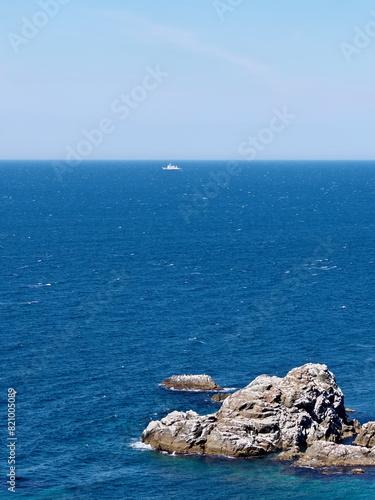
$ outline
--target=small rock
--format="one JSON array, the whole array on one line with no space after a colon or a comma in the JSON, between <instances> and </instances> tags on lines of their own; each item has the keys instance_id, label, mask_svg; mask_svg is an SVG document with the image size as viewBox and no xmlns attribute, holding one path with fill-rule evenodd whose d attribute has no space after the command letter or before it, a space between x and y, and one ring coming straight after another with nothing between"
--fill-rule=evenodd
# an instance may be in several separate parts
<instances>
[{"instance_id":1,"label":"small rock","mask_svg":"<svg viewBox=\"0 0 375 500\"><path fill-rule=\"evenodd\" d=\"M230 394L226 394L221 393L213 395L211 399L216 402L221 402L225 400L226 398L230 396Z\"/></svg>"},{"instance_id":2,"label":"small rock","mask_svg":"<svg viewBox=\"0 0 375 500\"><path fill-rule=\"evenodd\" d=\"M278 461L287 461L296 460L300 458L302 454L302 453L295 449L291 449L282 452L273 460Z\"/></svg>"},{"instance_id":3,"label":"small rock","mask_svg":"<svg viewBox=\"0 0 375 500\"><path fill-rule=\"evenodd\" d=\"M366 472L362 469L352 469L348 474L363 474Z\"/></svg>"},{"instance_id":4,"label":"small rock","mask_svg":"<svg viewBox=\"0 0 375 500\"><path fill-rule=\"evenodd\" d=\"M161 383L166 387L178 390L194 391L198 390L203 391L218 391L223 390L211 377L211 376L203 374L204 375L175 375L165 379Z\"/></svg>"}]
</instances>

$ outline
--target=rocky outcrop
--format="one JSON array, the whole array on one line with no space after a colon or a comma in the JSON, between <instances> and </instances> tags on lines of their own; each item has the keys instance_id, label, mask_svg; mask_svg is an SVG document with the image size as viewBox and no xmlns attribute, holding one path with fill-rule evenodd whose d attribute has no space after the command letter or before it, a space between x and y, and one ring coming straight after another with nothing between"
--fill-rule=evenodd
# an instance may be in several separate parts
<instances>
[{"instance_id":1,"label":"rocky outcrop","mask_svg":"<svg viewBox=\"0 0 375 500\"><path fill-rule=\"evenodd\" d=\"M203 374L204 375L175 375L165 379L161 382L163 386L177 390L206 391L218 391L223 390L211 377L211 376Z\"/></svg>"},{"instance_id":2,"label":"rocky outcrop","mask_svg":"<svg viewBox=\"0 0 375 500\"><path fill-rule=\"evenodd\" d=\"M369 422L365 424L364 424L354 442L355 445L371 448L375 447L375 422Z\"/></svg>"},{"instance_id":3,"label":"rocky outcrop","mask_svg":"<svg viewBox=\"0 0 375 500\"><path fill-rule=\"evenodd\" d=\"M337 444L330 442L319 441L315 443L307 449L305 453L292 465L299 466L317 468L327 467L354 466L375 466L375 448L369 449L370 448L349 445Z\"/></svg>"},{"instance_id":4,"label":"rocky outcrop","mask_svg":"<svg viewBox=\"0 0 375 500\"><path fill-rule=\"evenodd\" d=\"M355 429L345 413L343 393L337 385L334 376L325 365L309 363L301 367L293 369L283 378L261 375L246 387L230 395L223 403L219 411L211 415L201 416L192 411L184 412L174 412L159 421L152 421L142 434L142 440L156 449L169 452L186 453L217 454L238 457L254 456L276 451L287 450L293 453L303 452L307 447L320 440L337 442L344 437L355 434Z\"/></svg>"}]
</instances>

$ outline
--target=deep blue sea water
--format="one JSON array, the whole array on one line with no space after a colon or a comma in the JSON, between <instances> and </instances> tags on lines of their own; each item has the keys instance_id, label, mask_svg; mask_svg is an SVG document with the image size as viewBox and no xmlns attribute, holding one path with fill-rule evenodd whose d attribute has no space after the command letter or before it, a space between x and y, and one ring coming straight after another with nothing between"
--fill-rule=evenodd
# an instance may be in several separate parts
<instances>
[{"instance_id":1,"label":"deep blue sea water","mask_svg":"<svg viewBox=\"0 0 375 500\"><path fill-rule=\"evenodd\" d=\"M171 411L192 409L203 414L218 410L208 394L169 391L158 386L163 378L177 373L208 373L222 386L241 389L261 373L283 376L291 369L307 362L327 363L346 396L346 406L356 409L359 421L375 420L374 252L375 162L286 162L238 163L242 171L226 175L227 162L180 162L181 171L162 171L163 162L88 162L58 176L50 162L0 162L0 246L1 409L1 499L14 498L6 490L7 458L6 399L9 386L17 390L17 497L52 500L89 499L174 500L255 499L364 500L375 498L375 470L367 469L365 476L332 475L273 462L271 458L235 460L222 457L170 456L141 448L139 436L150 420L161 418Z\"/></svg>"}]
</instances>

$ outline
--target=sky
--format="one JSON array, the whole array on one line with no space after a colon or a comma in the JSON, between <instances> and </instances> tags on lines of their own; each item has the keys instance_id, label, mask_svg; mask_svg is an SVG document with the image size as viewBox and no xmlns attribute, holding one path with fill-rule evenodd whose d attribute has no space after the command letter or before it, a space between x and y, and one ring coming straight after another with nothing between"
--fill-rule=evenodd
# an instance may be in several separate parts
<instances>
[{"instance_id":1,"label":"sky","mask_svg":"<svg viewBox=\"0 0 375 500\"><path fill-rule=\"evenodd\" d=\"M0 159L117 159L121 160L142 159L199 159L320 160L341 159L357 160L374 158L375 3L367 0L316 0L312 2L297 0L190 0L186 2L167 0L18 0L2 3L0 10L0 108L1 112Z\"/></svg>"}]
</instances>

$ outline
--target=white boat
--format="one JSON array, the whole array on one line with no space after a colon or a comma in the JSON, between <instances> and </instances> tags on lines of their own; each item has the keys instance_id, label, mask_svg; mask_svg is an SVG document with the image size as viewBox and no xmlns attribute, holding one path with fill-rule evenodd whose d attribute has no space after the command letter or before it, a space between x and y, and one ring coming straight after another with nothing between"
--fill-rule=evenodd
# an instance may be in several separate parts
<instances>
[{"instance_id":1,"label":"white boat","mask_svg":"<svg viewBox=\"0 0 375 500\"><path fill-rule=\"evenodd\" d=\"M181 168L176 165L174 165L170 163L165 167L162 167L164 171L165 170L181 170Z\"/></svg>"}]
</instances>

